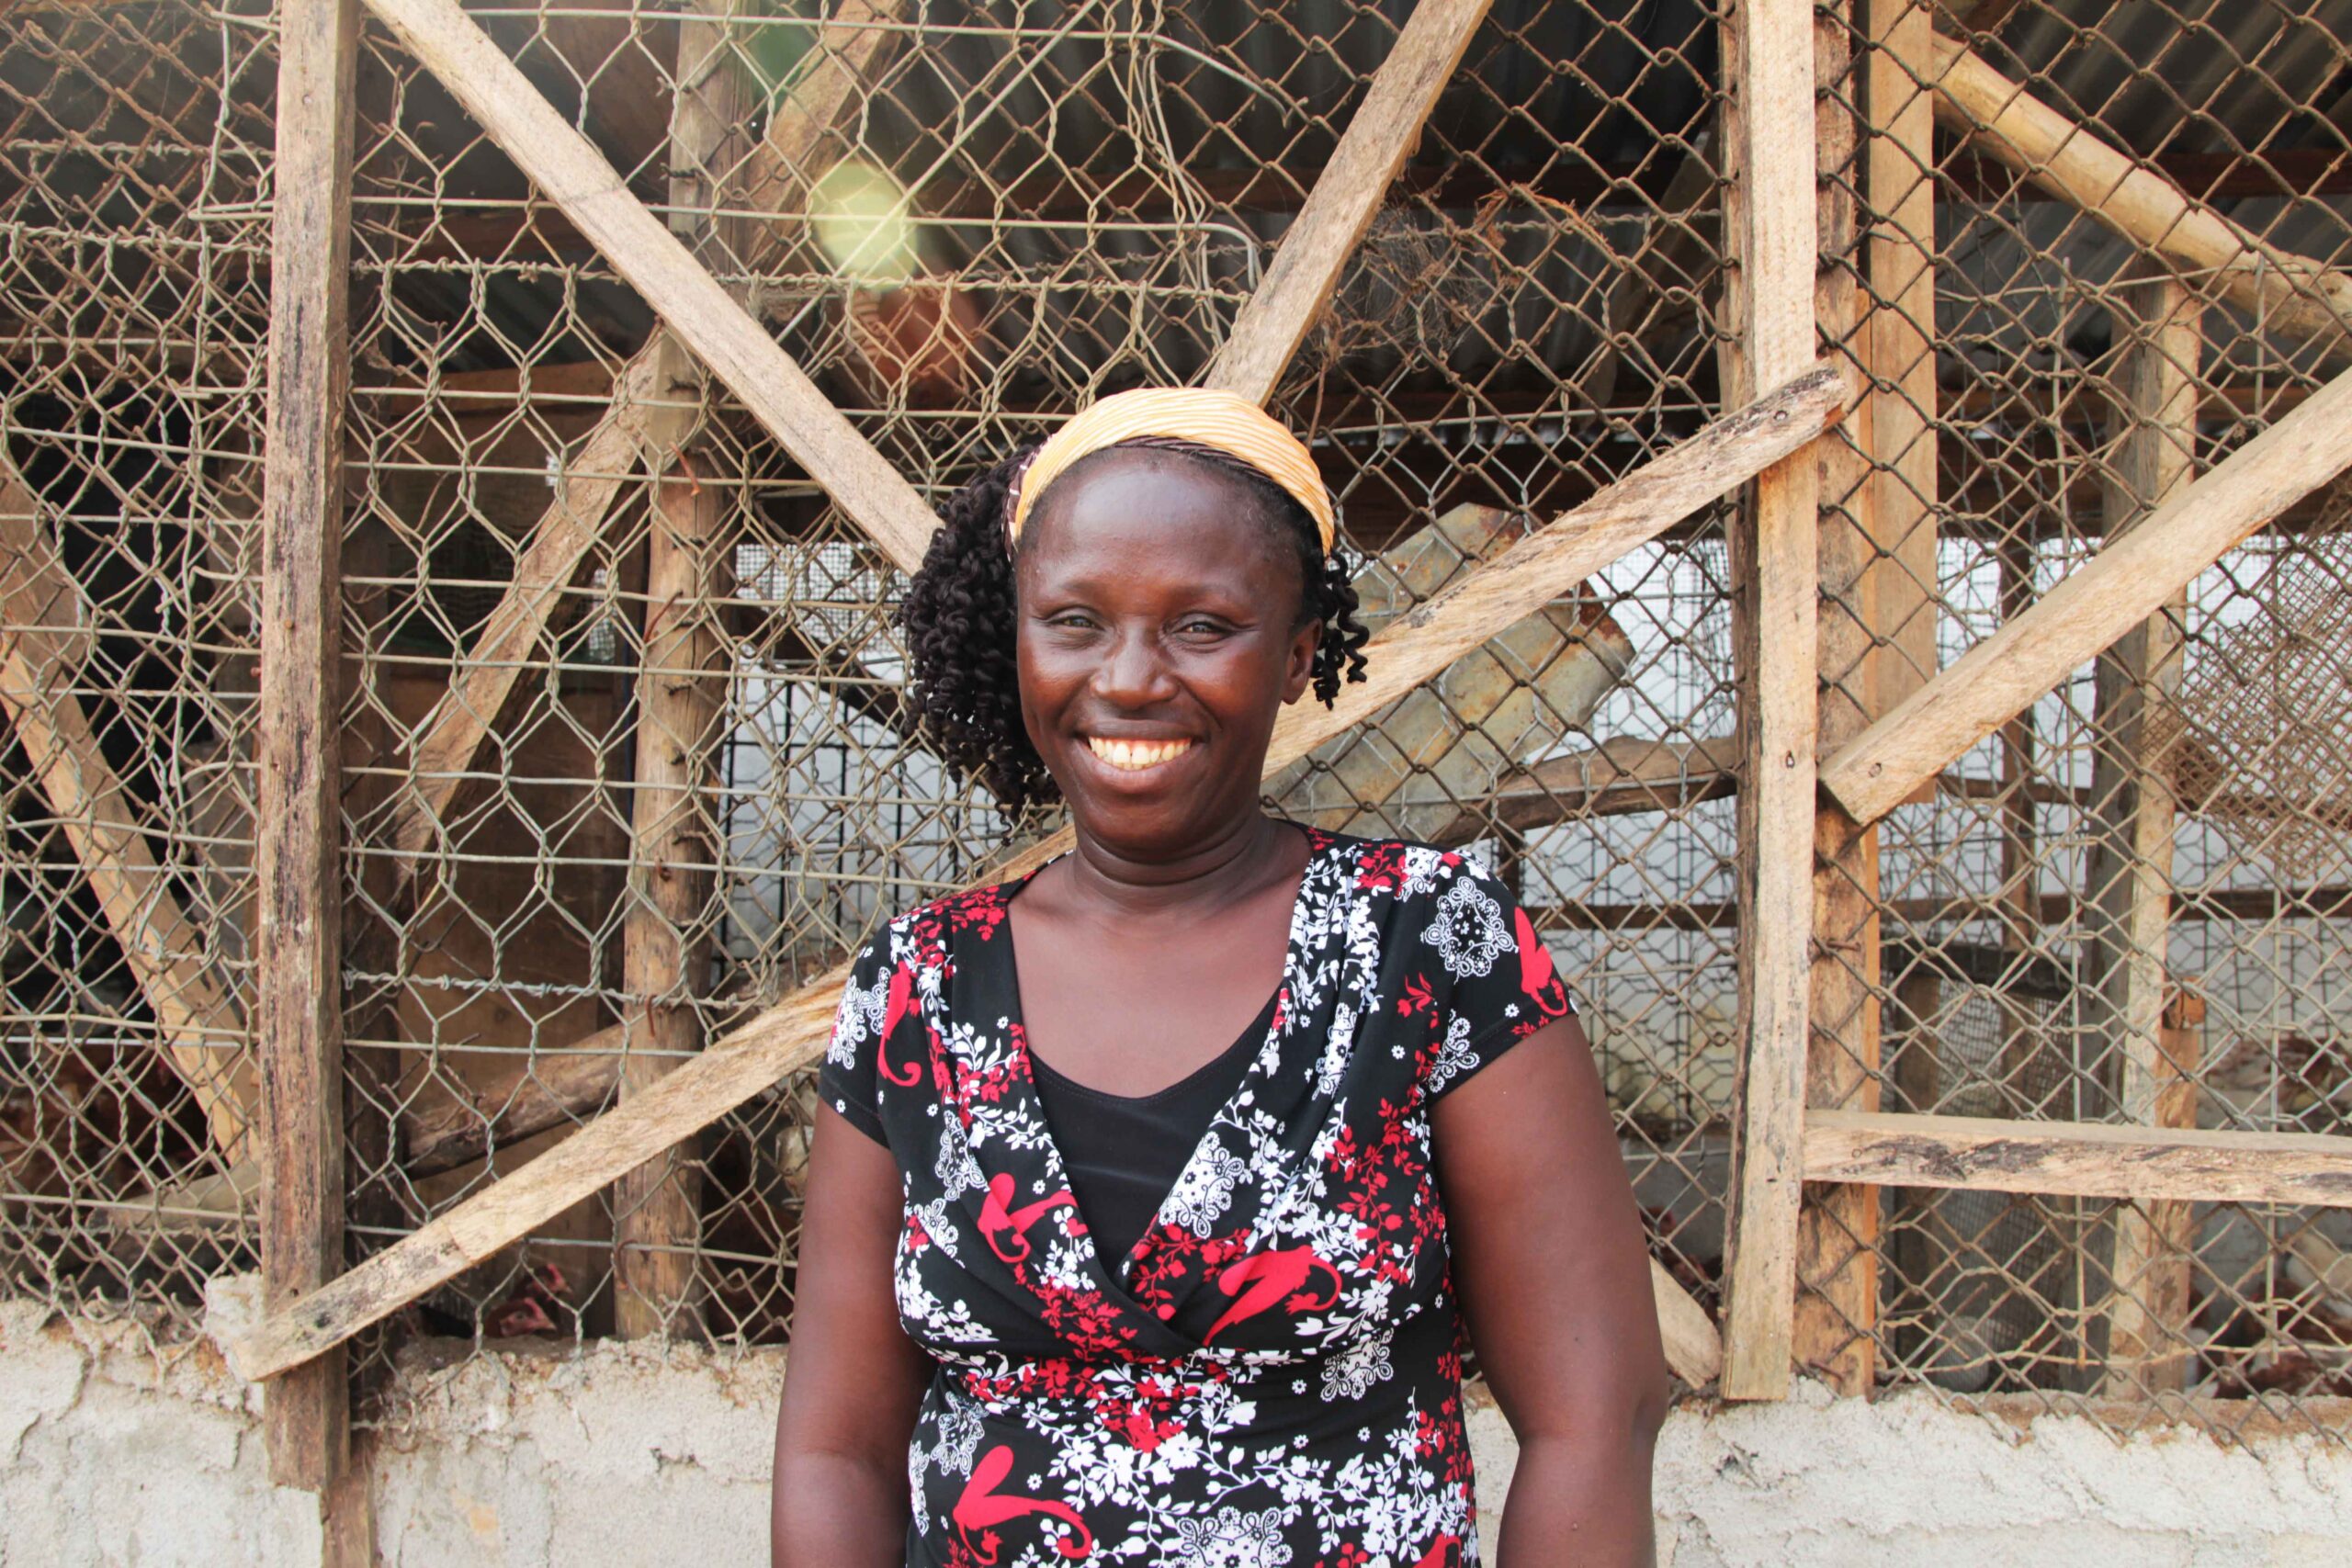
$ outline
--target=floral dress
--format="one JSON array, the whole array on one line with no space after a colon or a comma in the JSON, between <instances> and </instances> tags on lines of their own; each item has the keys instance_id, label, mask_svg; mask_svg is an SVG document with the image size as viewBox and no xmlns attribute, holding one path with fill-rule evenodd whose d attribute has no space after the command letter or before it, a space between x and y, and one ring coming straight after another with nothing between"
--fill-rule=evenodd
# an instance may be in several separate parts
<instances>
[{"instance_id":1,"label":"floral dress","mask_svg":"<svg viewBox=\"0 0 2352 1568\"><path fill-rule=\"evenodd\" d=\"M910 1564L1194 1564L1230 1568L1456 1568L1477 1562L1472 1473L1460 1403L1461 1333L1430 1145L1431 1102L1512 1043L1569 1010L1548 953L1507 888L1462 854L1311 832L1272 1025L1140 1240L1125 1258L1100 1258L1080 1215L1032 1077L1005 919L1015 883L952 897L901 916L857 958L820 1083L827 1102L897 1156L905 1199L893 1283L903 1328L936 1362L910 1453Z\"/></svg>"}]
</instances>

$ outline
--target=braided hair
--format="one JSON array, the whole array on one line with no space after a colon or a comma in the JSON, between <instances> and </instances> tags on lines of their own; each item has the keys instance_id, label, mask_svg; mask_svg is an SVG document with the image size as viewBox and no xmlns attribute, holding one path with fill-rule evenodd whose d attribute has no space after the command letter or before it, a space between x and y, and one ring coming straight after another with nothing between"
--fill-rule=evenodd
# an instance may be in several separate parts
<instances>
[{"instance_id":1,"label":"braided hair","mask_svg":"<svg viewBox=\"0 0 2352 1568\"><path fill-rule=\"evenodd\" d=\"M911 658L910 701L929 739L957 777L985 783L1007 818L1058 799L1058 790L1028 738L1022 717L1015 650L1017 622L1014 558L1004 535L1007 501L1035 448L1031 446L981 472L948 499L921 569L911 578L899 613ZM1314 694L1329 707L1345 681L1363 681L1365 630L1357 616L1358 598L1340 550L1325 555L1314 520L1295 499L1259 470L1215 448L1155 439L1146 444L1186 460L1207 464L1245 486L1269 525L1295 546L1304 590L1297 626L1321 628L1311 673ZM1090 455L1061 476L1064 479L1125 446Z\"/></svg>"}]
</instances>

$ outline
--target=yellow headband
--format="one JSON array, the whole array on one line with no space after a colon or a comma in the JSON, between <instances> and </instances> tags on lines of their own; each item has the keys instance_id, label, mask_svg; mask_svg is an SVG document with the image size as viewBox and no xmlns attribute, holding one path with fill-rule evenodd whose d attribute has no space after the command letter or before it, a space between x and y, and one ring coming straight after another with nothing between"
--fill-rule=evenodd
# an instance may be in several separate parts
<instances>
[{"instance_id":1,"label":"yellow headband","mask_svg":"<svg viewBox=\"0 0 2352 1568\"><path fill-rule=\"evenodd\" d=\"M1084 457L1121 443L1150 436L1185 441L1216 449L1260 471L1300 502L1316 524L1325 555L1330 554L1336 537L1333 502L1307 447L1285 427L1247 399L1228 392L1199 389L1140 389L1104 398L1070 420L1042 445L1022 475L1006 524L1008 547L1015 543L1034 503L1055 479Z\"/></svg>"}]
</instances>

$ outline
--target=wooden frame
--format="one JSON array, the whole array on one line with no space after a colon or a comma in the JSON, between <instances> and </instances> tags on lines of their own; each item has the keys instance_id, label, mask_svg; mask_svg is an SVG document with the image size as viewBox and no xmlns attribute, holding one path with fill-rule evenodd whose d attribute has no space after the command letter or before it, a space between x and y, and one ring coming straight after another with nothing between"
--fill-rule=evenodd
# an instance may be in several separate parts
<instances>
[{"instance_id":1,"label":"wooden frame","mask_svg":"<svg viewBox=\"0 0 2352 1568\"><path fill-rule=\"evenodd\" d=\"M1870 113L1902 97L1870 151L1871 182L1911 180L1889 221L1864 242L1884 309L1857 327L1854 301L1816 280L1816 220L1840 210L1816 197L1815 153L1841 145L1814 103L1815 21L1795 0L1742 0L1732 29L1726 233L1736 251L1726 400L1746 405L1468 576L1375 639L1373 683L1349 689L1336 713L1286 712L1269 757L1270 773L1382 707L1535 606L1741 483L1755 485L1742 550L1741 908L1793 909L1875 886L1869 826L2056 681L2155 613L2195 572L2352 461L2352 381L2338 379L2205 479L2187 487L1953 668L1921 682L1868 648L1933 646L1917 552L1933 560L1932 208L1918 89L2050 188L2183 265L2207 267L2318 337L2351 322L2338 279L2162 203L2138 167L2094 190L2105 150L1924 26L1924 11L1901 0L1866 0ZM1792 919L1751 919L1742 946L1742 1058L1724 1339L1661 1273L1658 1303L1677 1370L1736 1397L1772 1397L1822 1336L1798 1326L1799 1282L1849 1317L1874 1293L1800 1211L1802 1180L1839 1183L1858 1215L1885 1183L2131 1197L2155 1203L2255 1193L2267 1201L2352 1203L2346 1140L2165 1127L2055 1127L1878 1113L1867 1097L1875 1045L1840 1068L1811 1027L1873 989L1870 963L1840 980ZM527 651L630 467L673 454L700 396L689 350L737 394L893 563L914 566L933 527L928 509L579 135L560 121L452 0L367 1L664 320L601 428L611 464L546 533L548 555L518 565L514 613L468 657L484 693ZM821 1051L842 976L817 978L673 1072L621 1073L625 1102L541 1157L344 1276L279 1299L234 1356L248 1376L282 1375L507 1245L548 1215L645 1166ZM1263 400L1319 310L1487 7L1476 0L1422 0L1210 374L1211 381ZM1854 395L1836 373L1811 367L1818 321L1866 335L1872 374L1903 392L1863 401L1856 433L1883 476L1860 500L1831 459L1804 450ZM1821 591L1860 612L1832 654L1863 632L1866 698L1818 732L1832 747L1815 802L1815 608ZM795 128L820 126L853 96L860 63L878 57L897 0L854 0L835 17L849 43ZM453 781L466 772L497 709L453 694L419 759ZM334 603L332 558L280 573L319 605ZM1815 533L1825 461L1830 498L1860 508L1849 533ZM317 1017L284 1036L315 1064L340 1042ZM2163 212L2206 250L2149 237L2144 209ZM653 995L661 955L647 942L631 987ZM1832 1371L1844 1386L1868 1385L1867 1354ZM402 828L407 848L429 839L439 807ZM277 657L334 667L332 642ZM285 325L284 344L310 341L316 316ZM653 781L655 790L691 795L687 776ZM1055 839L996 874L1054 853ZM1707 788L1727 784L1710 747ZM300 482L331 499L316 468Z\"/></svg>"},{"instance_id":2,"label":"wooden frame","mask_svg":"<svg viewBox=\"0 0 2352 1568\"><path fill-rule=\"evenodd\" d=\"M819 1058L830 1033L846 966L816 977L634 1100L605 1115L528 1165L352 1269L291 1311L278 1312L232 1348L242 1375L261 1378L309 1359L515 1240L532 1227ZM1374 692L1358 699L1374 709L1492 636L1495 626L1548 600L1623 552L1802 447L1834 420L1847 399L1842 377L1819 368L1715 424L1535 534L1374 638L1367 649ZM1267 763L1268 776L1358 720L1353 713L1294 708L1275 733ZM1043 849L1012 863L1028 864Z\"/></svg>"},{"instance_id":3,"label":"wooden frame","mask_svg":"<svg viewBox=\"0 0 2352 1568\"><path fill-rule=\"evenodd\" d=\"M2132 242L2190 273L2214 276L2225 296L2268 325L2311 339L2339 358L2352 354L2352 277L2274 247L2188 196L2168 179L2118 151L2089 130L2041 102L1959 42L1931 34L1922 73L1933 85L1936 117L1958 134L1973 138L1996 158Z\"/></svg>"},{"instance_id":4,"label":"wooden frame","mask_svg":"<svg viewBox=\"0 0 2352 1568\"><path fill-rule=\"evenodd\" d=\"M0 704L156 1022L164 1058L203 1111L215 1149L232 1166L251 1159L249 1131L258 1113L259 1089L238 1008L209 964L202 934L174 896L121 782L108 763L71 683L92 652L89 608L65 570L35 497L0 451L0 616L12 629L0 629Z\"/></svg>"},{"instance_id":5,"label":"wooden frame","mask_svg":"<svg viewBox=\"0 0 2352 1568\"><path fill-rule=\"evenodd\" d=\"M527 660L543 640L550 618L638 462L659 466L685 441L700 411L703 393L699 370L667 327L659 326L612 382L613 407L583 440L530 537L505 592L454 671L450 691L435 707L411 750L412 789L396 807L393 836L401 876L410 876L461 788ZM896 16L904 0L844 0L819 39L811 68L771 114L762 142L747 162L745 179L756 199L780 210L805 184L814 152L854 99L856 86L899 35L876 24ZM728 238L742 250L755 248L740 231Z\"/></svg>"},{"instance_id":6,"label":"wooden frame","mask_svg":"<svg viewBox=\"0 0 2352 1568\"><path fill-rule=\"evenodd\" d=\"M2188 602L2184 589L2099 660L2096 675L2096 728L2105 740L2093 763L2089 810L2096 827L2085 870L2085 908L2092 916L2082 1039L2093 1052L2111 1046L2119 1059L2117 1100L2124 1118L2153 1127L2195 1127L2194 1033L2167 1027L2166 964L2177 813L2165 759L2162 713L2179 693ZM2115 328L2122 356L2116 440L2104 484L2110 533L2126 530L2190 481L2197 437L2196 376L2203 344L2202 306L2179 280L2162 276L2128 288ZM2185 1386L2191 1217L2185 1204L2163 1203L2118 1214L2111 1259L2107 1382L2112 1393Z\"/></svg>"}]
</instances>

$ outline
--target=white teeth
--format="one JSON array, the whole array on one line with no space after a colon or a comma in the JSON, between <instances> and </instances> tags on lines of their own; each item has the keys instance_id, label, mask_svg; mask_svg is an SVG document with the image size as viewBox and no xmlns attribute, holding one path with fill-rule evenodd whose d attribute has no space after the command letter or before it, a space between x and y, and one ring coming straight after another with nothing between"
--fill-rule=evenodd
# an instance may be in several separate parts
<instances>
[{"instance_id":1,"label":"white teeth","mask_svg":"<svg viewBox=\"0 0 2352 1568\"><path fill-rule=\"evenodd\" d=\"M1086 743L1096 756L1115 768L1133 771L1148 768L1170 760L1189 750L1193 743L1190 739L1161 741L1140 741L1089 736Z\"/></svg>"}]
</instances>

